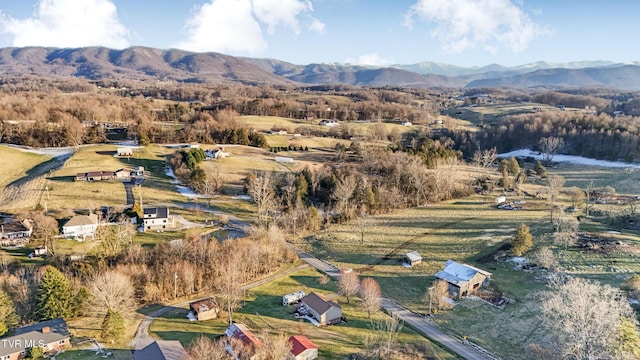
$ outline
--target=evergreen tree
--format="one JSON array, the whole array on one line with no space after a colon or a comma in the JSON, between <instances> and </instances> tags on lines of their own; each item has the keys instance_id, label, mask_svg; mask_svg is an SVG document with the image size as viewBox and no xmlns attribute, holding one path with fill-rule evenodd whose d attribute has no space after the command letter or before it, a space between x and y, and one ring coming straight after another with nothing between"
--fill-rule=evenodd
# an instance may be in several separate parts
<instances>
[{"instance_id":1,"label":"evergreen tree","mask_svg":"<svg viewBox=\"0 0 640 360\"><path fill-rule=\"evenodd\" d=\"M10 297L5 292L0 290L0 337L8 332L9 328L16 326L19 322L19 317L16 313L14 305Z\"/></svg>"},{"instance_id":2,"label":"evergreen tree","mask_svg":"<svg viewBox=\"0 0 640 360\"><path fill-rule=\"evenodd\" d=\"M546 176L546 169L542 164L540 160L539 160L535 162L534 170L538 176L542 177Z\"/></svg>"},{"instance_id":3,"label":"evergreen tree","mask_svg":"<svg viewBox=\"0 0 640 360\"><path fill-rule=\"evenodd\" d=\"M533 243L532 242L532 236L530 233L530 228L524 224L520 224L512 240L512 253L516 256L520 256L524 254L528 250L532 247Z\"/></svg>"},{"instance_id":4,"label":"evergreen tree","mask_svg":"<svg viewBox=\"0 0 640 360\"><path fill-rule=\"evenodd\" d=\"M515 157L511 157L508 162L508 171L510 175L517 176L520 172L520 167L518 162L516 158Z\"/></svg>"},{"instance_id":5,"label":"evergreen tree","mask_svg":"<svg viewBox=\"0 0 640 360\"><path fill-rule=\"evenodd\" d=\"M101 339L106 342L113 343L119 340L124 334L124 319L121 314L115 311L109 310L105 316L102 324Z\"/></svg>"},{"instance_id":6,"label":"evergreen tree","mask_svg":"<svg viewBox=\"0 0 640 360\"><path fill-rule=\"evenodd\" d=\"M47 320L59 317L67 318L73 315L73 296L69 282L61 272L52 266L47 266L45 269L37 290L37 298L36 315L41 320Z\"/></svg>"}]
</instances>

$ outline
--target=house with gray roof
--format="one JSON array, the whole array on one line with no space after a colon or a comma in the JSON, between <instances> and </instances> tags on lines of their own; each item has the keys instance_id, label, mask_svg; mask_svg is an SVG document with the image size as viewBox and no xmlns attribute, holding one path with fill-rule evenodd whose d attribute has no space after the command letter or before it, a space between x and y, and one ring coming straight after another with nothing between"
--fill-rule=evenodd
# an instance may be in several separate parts
<instances>
[{"instance_id":1,"label":"house with gray roof","mask_svg":"<svg viewBox=\"0 0 640 360\"><path fill-rule=\"evenodd\" d=\"M99 220L96 214L91 213L88 215L78 215L74 216L68 221L63 225L62 231L64 238L73 238L79 240L85 240L87 237L92 238L94 237L98 226Z\"/></svg>"},{"instance_id":2,"label":"house with gray roof","mask_svg":"<svg viewBox=\"0 0 640 360\"><path fill-rule=\"evenodd\" d=\"M16 360L24 358L30 348L41 347L46 355L51 356L70 348L70 335L65 321L61 318L57 318L32 325L16 329L15 335L7 337L0 338L0 359L5 360Z\"/></svg>"},{"instance_id":3,"label":"house with gray roof","mask_svg":"<svg viewBox=\"0 0 640 360\"><path fill-rule=\"evenodd\" d=\"M321 326L332 325L341 321L342 313L341 307L337 302L329 300L322 295L312 292L304 297L303 297L301 301L312 317L319 322Z\"/></svg>"},{"instance_id":4,"label":"house with gray roof","mask_svg":"<svg viewBox=\"0 0 640 360\"><path fill-rule=\"evenodd\" d=\"M140 350L135 350L133 353L133 360L188 360L188 354L180 342L176 340L159 340L153 342Z\"/></svg>"},{"instance_id":5,"label":"house with gray roof","mask_svg":"<svg viewBox=\"0 0 640 360\"><path fill-rule=\"evenodd\" d=\"M145 231L150 230L155 230L162 231L168 229L174 228L174 219L169 214L169 209L166 207L153 207L151 208L145 208L143 211L143 222Z\"/></svg>"},{"instance_id":6,"label":"house with gray roof","mask_svg":"<svg viewBox=\"0 0 640 360\"><path fill-rule=\"evenodd\" d=\"M459 299L471 294L481 287L488 285L492 274L486 271L477 268L467 264L458 263L452 260L447 260L444 269L436 274L435 277L440 280L448 282L449 288L449 293L452 298Z\"/></svg>"}]
</instances>

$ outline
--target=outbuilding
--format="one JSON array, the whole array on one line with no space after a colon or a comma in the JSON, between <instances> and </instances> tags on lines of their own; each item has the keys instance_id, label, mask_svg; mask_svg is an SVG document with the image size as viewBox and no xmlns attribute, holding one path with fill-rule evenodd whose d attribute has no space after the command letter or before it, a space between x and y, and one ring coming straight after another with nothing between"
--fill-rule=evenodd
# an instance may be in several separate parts
<instances>
[{"instance_id":1,"label":"outbuilding","mask_svg":"<svg viewBox=\"0 0 640 360\"><path fill-rule=\"evenodd\" d=\"M411 266L418 264L422 262L422 258L418 252L416 251L411 251L413 252L406 253L403 257L403 262L408 265Z\"/></svg>"}]
</instances>

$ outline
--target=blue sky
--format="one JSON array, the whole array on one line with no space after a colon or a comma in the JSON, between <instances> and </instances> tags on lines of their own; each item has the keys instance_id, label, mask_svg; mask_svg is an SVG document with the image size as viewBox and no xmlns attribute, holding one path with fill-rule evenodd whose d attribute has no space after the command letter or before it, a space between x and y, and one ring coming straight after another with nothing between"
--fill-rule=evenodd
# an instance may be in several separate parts
<instances>
[{"instance_id":1,"label":"blue sky","mask_svg":"<svg viewBox=\"0 0 640 360\"><path fill-rule=\"evenodd\" d=\"M211 0L207 1L185 0L0 0L0 47L25 46L77 47L98 45L116 48L146 46L164 49L175 48L198 52L213 51L232 55L279 59L296 64L323 63L334 62L373 65L404 64L432 61L463 66L481 66L495 63L511 66L539 61L560 62L591 60L640 61L640 47L635 46L640 38L640 2L623 0L570 2L558 0Z\"/></svg>"}]
</instances>

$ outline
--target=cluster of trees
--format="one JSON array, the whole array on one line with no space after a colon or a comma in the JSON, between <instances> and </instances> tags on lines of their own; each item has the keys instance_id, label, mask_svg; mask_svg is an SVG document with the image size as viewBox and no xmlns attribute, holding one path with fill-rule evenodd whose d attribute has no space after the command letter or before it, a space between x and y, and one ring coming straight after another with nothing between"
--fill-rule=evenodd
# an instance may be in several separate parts
<instances>
[{"instance_id":1,"label":"cluster of trees","mask_svg":"<svg viewBox=\"0 0 640 360\"><path fill-rule=\"evenodd\" d=\"M22 323L59 317L70 318L83 315L102 318L102 340L109 342L117 341L122 334L125 321L139 302L156 302L179 297L214 292L219 294L218 302L224 307L230 321L242 298L241 286L247 282L295 260L295 254L285 246L284 237L277 228L252 228L248 237L220 243L215 239L207 240L195 234L189 234L181 246L159 245L151 249L127 243L109 259L98 256L88 256L82 261L70 262L58 257L52 257L53 265L40 268L24 266L6 269L0 276L0 333Z\"/></svg>"},{"instance_id":2,"label":"cluster of trees","mask_svg":"<svg viewBox=\"0 0 640 360\"><path fill-rule=\"evenodd\" d=\"M394 152L389 149L374 146L370 147L352 146L349 152L341 155L338 151L335 155L343 157L340 165L332 166L328 165L318 168L307 168L298 173L253 172L247 177L245 186L248 194L252 197L256 205L259 219L266 222L273 221L284 229L295 233L302 229L315 230L334 221L343 221L357 217L439 201L469 194L472 190L470 185L455 178L461 162L455 157L439 158L431 168L427 166L423 157L403 152Z\"/></svg>"},{"instance_id":3,"label":"cluster of trees","mask_svg":"<svg viewBox=\"0 0 640 360\"><path fill-rule=\"evenodd\" d=\"M485 149L496 147L499 153L521 148L532 148L542 151L542 138L557 138L562 139L560 150L564 153L600 159L632 161L640 158L640 130L640 118L625 116L612 117L603 113L596 115L581 113L551 111L532 114L524 114L506 117L498 124L494 125L488 124L481 125L479 131L473 134L465 133L455 133L456 145L469 157L478 149Z\"/></svg>"}]
</instances>

